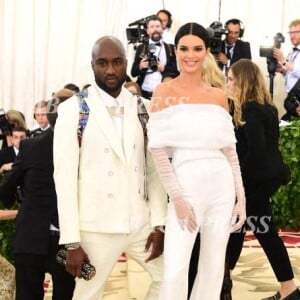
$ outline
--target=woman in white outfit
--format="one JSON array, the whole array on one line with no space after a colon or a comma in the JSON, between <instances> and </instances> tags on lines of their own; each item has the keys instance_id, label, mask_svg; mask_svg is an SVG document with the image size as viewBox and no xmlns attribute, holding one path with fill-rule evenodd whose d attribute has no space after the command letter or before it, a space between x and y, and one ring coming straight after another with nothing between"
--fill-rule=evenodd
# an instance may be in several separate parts
<instances>
[{"instance_id":1,"label":"woman in white outfit","mask_svg":"<svg viewBox=\"0 0 300 300\"><path fill-rule=\"evenodd\" d=\"M226 95L222 90L211 87L202 81L202 66L209 52L209 37L204 27L196 23L189 23L182 26L178 31L175 38L176 55L181 74L176 78L158 86L153 95L151 112L148 126L149 146L162 181L170 198L165 234L164 263L164 277L159 300L187 300L188 272L190 257L197 231L201 232L201 248L197 275L190 299L213 300L219 300L224 271L225 251L230 231L239 229L245 221L245 200L239 164L235 147L236 143L232 119L228 111L228 103ZM171 164L168 156L172 156Z\"/></svg>"}]
</instances>

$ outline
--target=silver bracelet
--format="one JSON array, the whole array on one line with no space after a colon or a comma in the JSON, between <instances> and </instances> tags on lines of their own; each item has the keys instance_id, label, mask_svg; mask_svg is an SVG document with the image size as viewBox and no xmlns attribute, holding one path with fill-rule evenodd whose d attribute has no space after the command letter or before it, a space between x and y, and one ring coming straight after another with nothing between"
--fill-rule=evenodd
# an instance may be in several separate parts
<instances>
[{"instance_id":1,"label":"silver bracelet","mask_svg":"<svg viewBox=\"0 0 300 300\"><path fill-rule=\"evenodd\" d=\"M162 232L163 234L165 231L165 227L163 226L155 226L155 230L158 230Z\"/></svg>"},{"instance_id":2,"label":"silver bracelet","mask_svg":"<svg viewBox=\"0 0 300 300\"><path fill-rule=\"evenodd\" d=\"M78 242L75 243L65 244L65 248L68 250L75 250L79 248L80 247L80 243Z\"/></svg>"}]
</instances>

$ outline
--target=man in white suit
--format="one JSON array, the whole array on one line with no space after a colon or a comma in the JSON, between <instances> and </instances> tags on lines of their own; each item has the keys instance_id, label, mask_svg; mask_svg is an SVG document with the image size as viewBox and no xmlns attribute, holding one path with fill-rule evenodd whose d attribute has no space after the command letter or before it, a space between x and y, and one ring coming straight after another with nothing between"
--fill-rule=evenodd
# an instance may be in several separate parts
<instances>
[{"instance_id":1,"label":"man in white suit","mask_svg":"<svg viewBox=\"0 0 300 300\"><path fill-rule=\"evenodd\" d=\"M88 90L88 95L85 100L89 110L88 121L79 146L77 133L79 116L79 102L75 95L59 106L54 136L54 176L57 194L60 230L60 243L67 246L67 270L74 276L80 277L81 268L83 261L89 261L96 267L96 275L89 281L77 278L74 299L83 300L98 300L102 298L105 283L120 255L124 251L148 271L153 281L146 296L147 300L157 299L162 276L162 258L164 234L162 228L165 222L167 197L153 165L150 153L147 152L145 159L143 130L137 114L137 98L122 86L125 81L127 63L124 47L118 39L108 36L98 39L93 47L91 64L96 82Z\"/></svg>"}]
</instances>

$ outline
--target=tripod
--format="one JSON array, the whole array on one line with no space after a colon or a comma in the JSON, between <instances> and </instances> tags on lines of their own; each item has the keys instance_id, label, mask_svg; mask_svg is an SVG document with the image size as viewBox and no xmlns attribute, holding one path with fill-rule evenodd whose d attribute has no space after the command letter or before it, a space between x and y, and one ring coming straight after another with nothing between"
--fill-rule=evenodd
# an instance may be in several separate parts
<instances>
[{"instance_id":1,"label":"tripod","mask_svg":"<svg viewBox=\"0 0 300 300\"><path fill-rule=\"evenodd\" d=\"M277 59L276 59L273 57L267 57L267 64L268 70L270 81L269 87L269 91L273 99L273 92L274 82L274 78L276 74Z\"/></svg>"}]
</instances>

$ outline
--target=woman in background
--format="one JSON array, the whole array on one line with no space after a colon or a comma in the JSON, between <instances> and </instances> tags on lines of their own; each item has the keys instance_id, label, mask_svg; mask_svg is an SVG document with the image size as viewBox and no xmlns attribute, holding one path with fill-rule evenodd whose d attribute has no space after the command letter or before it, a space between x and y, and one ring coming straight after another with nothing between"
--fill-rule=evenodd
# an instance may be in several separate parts
<instances>
[{"instance_id":1,"label":"woman in background","mask_svg":"<svg viewBox=\"0 0 300 300\"><path fill-rule=\"evenodd\" d=\"M270 198L276 192L280 185L287 183L289 179L287 168L284 164L278 145L279 137L279 123L278 112L266 87L263 76L258 66L249 60L241 59L230 67L227 80L227 88L233 93L240 103L242 110L244 125L237 128L236 132L237 142L237 148L245 190L247 202L246 209L248 220L251 221L250 227L261 245L281 286L277 294L263 300L300 300L300 293L293 280L294 276L288 254L283 242L279 236L273 220ZM234 268L242 250L245 232L244 228L231 234L227 249L227 259L231 270Z\"/></svg>"}]
</instances>

